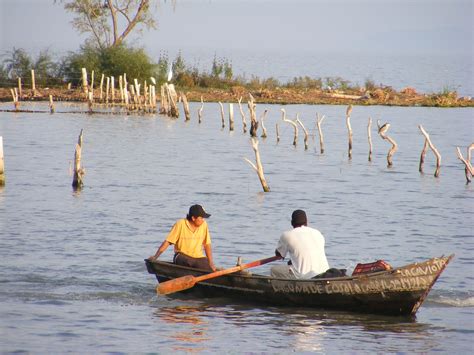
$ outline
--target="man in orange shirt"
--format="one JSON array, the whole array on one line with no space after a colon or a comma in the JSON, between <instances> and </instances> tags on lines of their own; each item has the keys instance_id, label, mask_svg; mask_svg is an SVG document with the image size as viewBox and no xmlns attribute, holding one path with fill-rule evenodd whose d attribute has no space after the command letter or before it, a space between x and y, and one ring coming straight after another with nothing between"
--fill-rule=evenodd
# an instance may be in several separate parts
<instances>
[{"instance_id":1,"label":"man in orange shirt","mask_svg":"<svg viewBox=\"0 0 474 355\"><path fill-rule=\"evenodd\" d=\"M213 261L210 235L207 223L204 219L211 216L201 206L196 204L191 206L186 217L177 221L174 225L166 238L153 256L149 257L149 261L154 261L167 249L169 245L173 244L175 253L173 261L176 264L196 268L215 271L216 269ZM203 254L203 248L206 255Z\"/></svg>"}]
</instances>

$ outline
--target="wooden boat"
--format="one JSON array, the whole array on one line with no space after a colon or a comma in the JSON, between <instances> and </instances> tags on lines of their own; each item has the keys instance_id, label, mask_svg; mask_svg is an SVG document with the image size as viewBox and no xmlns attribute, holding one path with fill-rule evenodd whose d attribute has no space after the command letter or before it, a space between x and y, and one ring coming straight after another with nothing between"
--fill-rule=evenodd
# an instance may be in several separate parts
<instances>
[{"instance_id":1,"label":"wooden boat","mask_svg":"<svg viewBox=\"0 0 474 355\"><path fill-rule=\"evenodd\" d=\"M416 313L441 273L455 255L445 257L433 258L426 261L411 264L389 270L350 276L304 280L278 279L243 271L199 282L194 287L182 292L198 293L205 297L226 297L247 302L256 302L271 305L308 307L334 309L357 312L389 315L412 316ZM176 265L169 262L145 260L148 272L155 275L159 283L188 275L199 276L207 273L205 271Z\"/></svg>"}]
</instances>

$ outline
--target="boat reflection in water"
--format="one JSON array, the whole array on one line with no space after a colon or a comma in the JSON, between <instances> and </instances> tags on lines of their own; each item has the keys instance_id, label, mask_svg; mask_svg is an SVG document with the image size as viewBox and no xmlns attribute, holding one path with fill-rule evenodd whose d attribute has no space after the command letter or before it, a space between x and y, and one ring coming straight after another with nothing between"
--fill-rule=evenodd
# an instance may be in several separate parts
<instances>
[{"instance_id":1,"label":"boat reflection in water","mask_svg":"<svg viewBox=\"0 0 474 355\"><path fill-rule=\"evenodd\" d=\"M207 346L199 346L200 343L205 343L211 339L207 336L208 330L208 322L201 316L205 310L201 307L185 306L177 306L175 307L162 307L154 313L155 317L159 318L161 322L170 324L174 331L169 334L169 337L172 343L177 343L173 347L173 351L184 352L201 352L206 350ZM190 325L190 327L183 327L182 325ZM163 333L160 332L159 336L162 337Z\"/></svg>"}]
</instances>

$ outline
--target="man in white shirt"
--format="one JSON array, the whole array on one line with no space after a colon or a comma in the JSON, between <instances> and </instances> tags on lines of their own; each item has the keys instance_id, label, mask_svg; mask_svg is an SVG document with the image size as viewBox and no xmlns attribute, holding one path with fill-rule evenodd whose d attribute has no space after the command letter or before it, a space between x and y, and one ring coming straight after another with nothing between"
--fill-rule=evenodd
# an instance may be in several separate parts
<instances>
[{"instance_id":1,"label":"man in white shirt","mask_svg":"<svg viewBox=\"0 0 474 355\"><path fill-rule=\"evenodd\" d=\"M324 272L330 268L325 253L325 240L323 235L317 230L307 226L307 219L305 211L301 210L295 210L292 214L292 218L291 223L294 229L284 232L280 238L275 253L283 258L289 254L291 265L279 265L271 267L271 276L275 278L296 279L309 279Z\"/></svg>"}]
</instances>

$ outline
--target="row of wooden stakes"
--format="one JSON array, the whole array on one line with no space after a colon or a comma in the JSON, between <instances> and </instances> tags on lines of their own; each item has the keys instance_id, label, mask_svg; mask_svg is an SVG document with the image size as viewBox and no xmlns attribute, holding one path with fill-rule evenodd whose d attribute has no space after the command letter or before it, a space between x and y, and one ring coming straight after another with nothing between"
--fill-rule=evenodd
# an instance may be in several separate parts
<instances>
[{"instance_id":1,"label":"row of wooden stakes","mask_svg":"<svg viewBox=\"0 0 474 355\"><path fill-rule=\"evenodd\" d=\"M127 112L131 110L152 113L156 112L157 103L154 78L150 78L152 84L143 83L143 94L138 80L134 78L134 84L128 84L126 73L119 77L120 102L115 95L115 77L106 77L102 74L99 89L99 101L107 104L124 106ZM249 99L247 103L250 119L250 134L252 138L252 146L256 155L256 160L255 164L246 159L257 172L264 191L270 191L265 179L258 148L257 132L260 126L262 130L261 138L267 138L267 131L264 123L268 110L264 111L257 121L255 98L249 93ZM159 113L174 118L179 118L178 102L182 102L185 118L188 122L191 118L188 100L185 94L181 92L177 94L173 84L166 83L161 86ZM425 138L423 149L420 156L419 171L423 172L424 161L428 148L432 150L436 158L436 168L434 176L438 177L440 173L441 161L441 155L432 142L428 134L420 124L418 127ZM391 144L387 157L387 167L393 166L393 156L399 147L394 139L387 134L390 127L389 122L382 125L378 120L377 125L379 136ZM94 70L91 74L91 84L88 83L87 70L82 68L82 82L83 90L89 106L89 112L93 113L94 97ZM297 115L295 120L286 119L286 110L282 109L282 121L291 125L294 130L293 145L297 146L298 136L298 127L301 127L304 133L304 139L305 149L308 149L308 141L309 133ZM457 156L464 164L467 183L471 181L474 171L471 162L471 152L474 147L474 143L467 148L467 158L464 158L459 147L457 147ZM75 170L73 186L82 187L82 177L85 173L80 167L80 149L82 145L82 131L80 135L79 152L76 146ZM349 105L346 111L346 123L348 134L348 158L352 160L352 145L353 135L351 125L351 114L353 107ZM324 140L322 125L325 117L318 114L316 123L318 130L321 155L324 153ZM371 135L372 119L368 118L367 133L369 145L368 161L372 161L372 140ZM242 97L240 97L238 103L242 121L243 132L247 133L246 115L242 106ZM19 88L11 90L16 111L19 106L19 91L21 94L21 82L19 78ZM234 115L233 104L229 102L229 130L234 131ZM225 126L225 118L224 105L219 101L222 125L223 129ZM198 122L202 122L204 103L201 96L201 105L198 110ZM52 94L49 98L50 113L54 113L55 109ZM279 126L276 122L277 143L280 139ZM106 83L105 97L103 93L103 85L105 79ZM34 71L32 71L32 82L34 91ZM3 163L1 167L3 172Z\"/></svg>"},{"instance_id":2,"label":"row of wooden stakes","mask_svg":"<svg viewBox=\"0 0 474 355\"><path fill-rule=\"evenodd\" d=\"M271 191L266 181L258 149L257 133L259 126L262 128L261 138L267 138L267 131L264 123L268 110L265 110L257 121L255 100L251 94L249 95L248 107L250 115L250 135L252 138L252 146L256 156L256 164L252 163L249 159L245 159L257 173L263 188L264 192ZM434 174L435 177L439 177L441 165L441 155L438 150L432 142L429 135L421 124L417 126L424 137L424 145L420 155L419 168L419 172L423 173L425 157L428 149L431 149L436 158L436 168ZM389 123L382 124L377 120L377 131L381 138L391 144L391 146L387 154L387 167L393 166L393 156L398 149L398 146L395 140L387 134L390 127ZM297 114L295 120L291 120L287 118L285 109L281 109L282 115L282 121L291 125L294 130L293 146L297 146L299 127L303 130L304 134L305 151L308 147L309 133ZM467 157L465 159L458 146L456 150L458 159L464 163L466 180L469 184L474 173L471 161L471 153L474 148L474 142L467 149ZM352 160L353 134L351 124L351 115L353 106L349 105L346 110L346 123L348 135L348 158ZM318 129L321 154L324 154L324 138L322 126L325 116L318 113L316 123ZM373 147L371 134L372 130L372 120L369 116L367 128L367 134L369 147L368 160L372 162ZM240 97L238 103L242 121L243 132L247 134L247 125L246 116L242 106L242 97ZM234 115L233 104L229 102L229 130L234 131ZM179 112L175 114L178 110L175 105L172 111L166 109L169 106L165 105L165 109L160 111L162 113L172 117L179 117ZM186 121L190 119L188 103L184 94L179 94L183 99L183 107L186 117ZM220 108L222 128L225 128L226 124L224 106L221 102L218 101ZM198 122L201 123L204 104L201 96L201 105L198 111ZM280 124L276 123L276 131L277 143L280 139L279 126ZM172 102L182 101L175 96ZM172 94L168 93L168 97Z\"/></svg>"}]
</instances>

